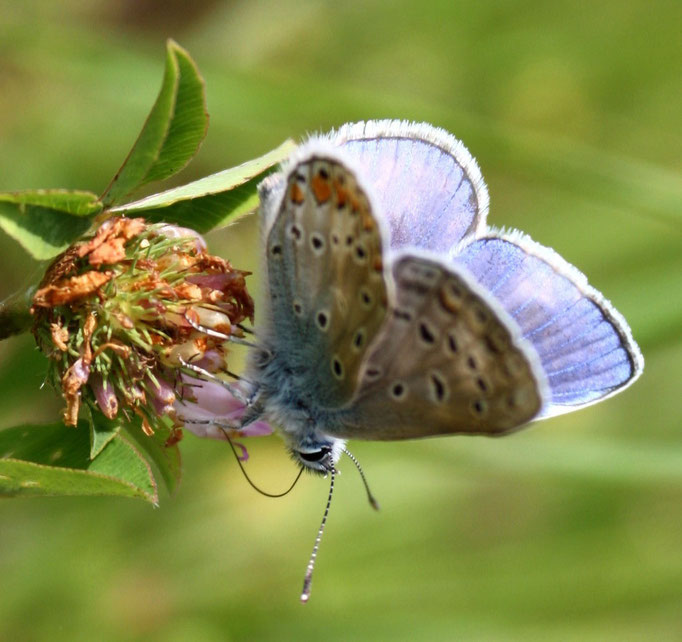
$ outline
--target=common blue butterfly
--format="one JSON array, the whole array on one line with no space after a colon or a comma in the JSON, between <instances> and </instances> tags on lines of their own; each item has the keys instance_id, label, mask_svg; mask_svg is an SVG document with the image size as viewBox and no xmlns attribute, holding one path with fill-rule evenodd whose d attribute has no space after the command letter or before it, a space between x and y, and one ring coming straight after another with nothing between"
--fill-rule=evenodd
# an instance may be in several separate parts
<instances>
[{"instance_id":1,"label":"common blue butterfly","mask_svg":"<svg viewBox=\"0 0 682 642\"><path fill-rule=\"evenodd\" d=\"M487 227L488 194L478 166L463 144L440 128L401 121L372 121L346 125L326 135L312 137L294 153L284 166L260 185L262 241L267 292L258 310L257 347L252 350L245 378L249 389L241 428L261 418L275 425L301 467L333 476L346 439L397 440L448 434L504 435L530 422L584 407L624 389L642 373L643 358L624 319L579 271L556 254L517 231L505 232ZM307 599L318 535L302 598Z\"/></svg>"}]
</instances>

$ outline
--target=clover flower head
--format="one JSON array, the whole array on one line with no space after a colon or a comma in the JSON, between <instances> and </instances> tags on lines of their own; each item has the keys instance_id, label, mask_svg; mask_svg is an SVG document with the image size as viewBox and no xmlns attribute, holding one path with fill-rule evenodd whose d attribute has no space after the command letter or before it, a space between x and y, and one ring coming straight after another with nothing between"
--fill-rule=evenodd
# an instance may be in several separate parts
<instances>
[{"instance_id":1,"label":"clover flower head","mask_svg":"<svg viewBox=\"0 0 682 642\"><path fill-rule=\"evenodd\" d=\"M111 419L122 413L129 421L135 414L141 418L143 429L150 435L169 418L179 439L178 402L188 389L186 376L190 373L183 364L204 360L212 360L214 371L226 367L227 350L224 338L207 334L201 328L208 328L224 335L243 335L239 323L253 317L253 303L245 284L246 273L233 268L227 260L208 254L202 237L190 229L170 225L149 223L140 218L115 217L105 221L92 236L71 246L51 264L33 299L34 333L38 347L49 357L48 380L65 398L64 422L76 426L80 407L85 403Z\"/></svg>"}]
</instances>

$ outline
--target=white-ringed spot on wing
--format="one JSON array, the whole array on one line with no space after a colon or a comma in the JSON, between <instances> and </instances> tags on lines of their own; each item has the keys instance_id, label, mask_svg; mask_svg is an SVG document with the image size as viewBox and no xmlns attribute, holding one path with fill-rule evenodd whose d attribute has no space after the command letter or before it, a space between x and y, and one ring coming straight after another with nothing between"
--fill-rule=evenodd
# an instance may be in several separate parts
<instances>
[{"instance_id":1,"label":"white-ringed spot on wing","mask_svg":"<svg viewBox=\"0 0 682 642\"><path fill-rule=\"evenodd\" d=\"M313 232L310 236L310 246L312 250L314 255L318 256L318 257L323 255L326 249L326 242L324 238L321 234L317 232Z\"/></svg>"},{"instance_id":2,"label":"white-ringed spot on wing","mask_svg":"<svg viewBox=\"0 0 682 642\"><path fill-rule=\"evenodd\" d=\"M476 385L479 390L483 393L485 393L489 392L490 388L490 384L488 382L484 377L479 375L476 379Z\"/></svg>"},{"instance_id":3,"label":"white-ringed spot on wing","mask_svg":"<svg viewBox=\"0 0 682 642\"><path fill-rule=\"evenodd\" d=\"M402 401L407 398L408 390L407 385L403 382L400 381L392 383L389 387L389 395L393 400L398 401Z\"/></svg>"},{"instance_id":4,"label":"white-ringed spot on wing","mask_svg":"<svg viewBox=\"0 0 682 642\"><path fill-rule=\"evenodd\" d=\"M422 346L430 348L435 345L437 338L437 330L430 323L423 319L417 324L418 339Z\"/></svg>"},{"instance_id":5,"label":"white-ringed spot on wing","mask_svg":"<svg viewBox=\"0 0 682 642\"><path fill-rule=\"evenodd\" d=\"M365 309L371 309L374 303L374 299L369 289L363 286L359 290L359 295L360 301L362 305Z\"/></svg>"},{"instance_id":6,"label":"white-ringed spot on wing","mask_svg":"<svg viewBox=\"0 0 682 642\"><path fill-rule=\"evenodd\" d=\"M469 407L471 412L475 417L479 418L484 417L488 410L488 405L486 401L480 397L476 399L472 400Z\"/></svg>"},{"instance_id":7,"label":"white-ringed spot on wing","mask_svg":"<svg viewBox=\"0 0 682 642\"><path fill-rule=\"evenodd\" d=\"M315 322L318 328L322 331L327 331L329 327L329 320L330 316L328 310L319 310L315 317Z\"/></svg>"},{"instance_id":8,"label":"white-ringed spot on wing","mask_svg":"<svg viewBox=\"0 0 682 642\"><path fill-rule=\"evenodd\" d=\"M270 252L272 256L279 257L282 255L282 246L278 244L273 244L271 247Z\"/></svg>"},{"instance_id":9,"label":"white-ringed spot on wing","mask_svg":"<svg viewBox=\"0 0 682 642\"><path fill-rule=\"evenodd\" d=\"M341 361L337 355L334 355L331 360L331 367L332 373L337 380L342 380L344 376L344 370L343 365Z\"/></svg>"},{"instance_id":10,"label":"white-ringed spot on wing","mask_svg":"<svg viewBox=\"0 0 682 642\"><path fill-rule=\"evenodd\" d=\"M367 250L362 244L358 243L355 247L353 251L353 257L356 263L360 265L364 265L367 262L368 256Z\"/></svg>"},{"instance_id":11,"label":"white-ringed spot on wing","mask_svg":"<svg viewBox=\"0 0 682 642\"><path fill-rule=\"evenodd\" d=\"M290 223L287 227L287 235L298 244L301 244L303 241L303 235L304 237L303 231L300 226L295 223Z\"/></svg>"},{"instance_id":12,"label":"white-ringed spot on wing","mask_svg":"<svg viewBox=\"0 0 682 642\"><path fill-rule=\"evenodd\" d=\"M445 349L446 353L453 355L457 354L459 350L459 346L456 337L453 332L448 332L446 336L444 341Z\"/></svg>"},{"instance_id":13,"label":"white-ringed spot on wing","mask_svg":"<svg viewBox=\"0 0 682 642\"><path fill-rule=\"evenodd\" d=\"M352 349L357 352L361 350L364 347L366 339L366 333L364 328L360 327L353 335L352 344Z\"/></svg>"},{"instance_id":14,"label":"white-ringed spot on wing","mask_svg":"<svg viewBox=\"0 0 682 642\"><path fill-rule=\"evenodd\" d=\"M446 380L439 371L434 370L429 373L428 378L429 388L432 400L438 403L444 403L449 397L449 391Z\"/></svg>"}]
</instances>

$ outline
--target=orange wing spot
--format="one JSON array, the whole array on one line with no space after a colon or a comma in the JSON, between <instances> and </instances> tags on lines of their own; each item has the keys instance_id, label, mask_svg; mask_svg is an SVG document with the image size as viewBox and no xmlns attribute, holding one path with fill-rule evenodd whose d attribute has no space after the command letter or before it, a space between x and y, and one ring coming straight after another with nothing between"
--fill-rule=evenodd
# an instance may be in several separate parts
<instances>
[{"instance_id":1,"label":"orange wing spot","mask_svg":"<svg viewBox=\"0 0 682 642\"><path fill-rule=\"evenodd\" d=\"M331 188L328 181L321 177L319 173L311 179L311 187L317 202L321 204L327 202L331 196Z\"/></svg>"},{"instance_id":2,"label":"orange wing spot","mask_svg":"<svg viewBox=\"0 0 682 642\"><path fill-rule=\"evenodd\" d=\"M373 263L373 267L375 271L380 272L383 270L383 264L382 259L380 256L376 256L378 257L375 257Z\"/></svg>"},{"instance_id":3,"label":"orange wing spot","mask_svg":"<svg viewBox=\"0 0 682 642\"><path fill-rule=\"evenodd\" d=\"M441 305L444 310L455 315L456 315L460 312L462 305L461 299L454 296L447 287L443 286L438 292L438 298Z\"/></svg>"},{"instance_id":4,"label":"orange wing spot","mask_svg":"<svg viewBox=\"0 0 682 642\"><path fill-rule=\"evenodd\" d=\"M290 197L292 202L295 204L302 204L304 201L304 193L300 187L297 183L293 183L291 187Z\"/></svg>"},{"instance_id":5,"label":"orange wing spot","mask_svg":"<svg viewBox=\"0 0 682 642\"><path fill-rule=\"evenodd\" d=\"M351 205L351 209L353 213L357 213L359 211L360 207L360 203L358 199L355 195L351 194L350 193L349 197Z\"/></svg>"},{"instance_id":6,"label":"orange wing spot","mask_svg":"<svg viewBox=\"0 0 682 642\"><path fill-rule=\"evenodd\" d=\"M370 231L374 229L375 225L374 219L369 214L365 214L363 218L363 229L366 231Z\"/></svg>"},{"instance_id":7,"label":"orange wing spot","mask_svg":"<svg viewBox=\"0 0 682 642\"><path fill-rule=\"evenodd\" d=\"M342 187L342 184L338 179L333 182L334 189L336 193L336 204L338 208L343 208L348 200L348 191Z\"/></svg>"}]
</instances>

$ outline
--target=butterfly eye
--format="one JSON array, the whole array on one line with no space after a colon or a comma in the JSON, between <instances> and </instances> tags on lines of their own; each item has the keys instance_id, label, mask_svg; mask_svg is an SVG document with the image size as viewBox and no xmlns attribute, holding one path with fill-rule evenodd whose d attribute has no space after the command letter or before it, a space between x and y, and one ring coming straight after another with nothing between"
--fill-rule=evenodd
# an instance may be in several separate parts
<instances>
[{"instance_id":1,"label":"butterfly eye","mask_svg":"<svg viewBox=\"0 0 682 642\"><path fill-rule=\"evenodd\" d=\"M325 446L318 450L312 452L308 452L296 451L299 457L304 461L313 463L322 461L326 457L328 456L331 451L330 447Z\"/></svg>"}]
</instances>

